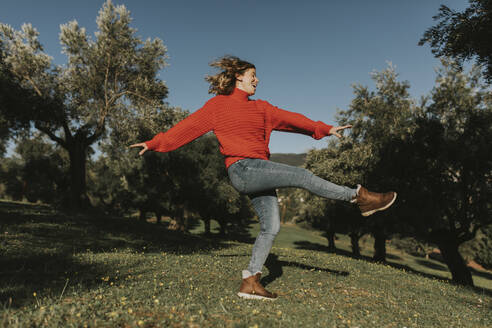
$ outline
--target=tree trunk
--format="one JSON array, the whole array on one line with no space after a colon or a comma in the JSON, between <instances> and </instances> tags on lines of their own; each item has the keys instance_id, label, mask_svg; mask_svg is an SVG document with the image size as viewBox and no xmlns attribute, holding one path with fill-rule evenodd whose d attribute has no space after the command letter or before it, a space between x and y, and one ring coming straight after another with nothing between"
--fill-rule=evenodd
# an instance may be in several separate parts
<instances>
[{"instance_id":1,"label":"tree trunk","mask_svg":"<svg viewBox=\"0 0 492 328\"><path fill-rule=\"evenodd\" d=\"M146 222L146 211L142 209L140 209L139 212L140 212L139 215L139 220L143 222Z\"/></svg>"},{"instance_id":2,"label":"tree trunk","mask_svg":"<svg viewBox=\"0 0 492 328\"><path fill-rule=\"evenodd\" d=\"M454 235L450 232L441 232L437 238L436 242L441 252L441 254L450 271L452 275L452 281L460 285L467 286L474 286L474 285L471 273L467 266L465 261L459 252L459 244Z\"/></svg>"},{"instance_id":3,"label":"tree trunk","mask_svg":"<svg viewBox=\"0 0 492 328\"><path fill-rule=\"evenodd\" d=\"M360 256L360 252L359 241L360 238L359 234L355 233L350 233L349 236L350 236L352 252L354 256L358 257Z\"/></svg>"},{"instance_id":4,"label":"tree trunk","mask_svg":"<svg viewBox=\"0 0 492 328\"><path fill-rule=\"evenodd\" d=\"M385 262L386 260L386 234L380 231L375 231L373 235L375 239L374 244L374 253L373 260L377 262Z\"/></svg>"},{"instance_id":5,"label":"tree trunk","mask_svg":"<svg viewBox=\"0 0 492 328\"><path fill-rule=\"evenodd\" d=\"M330 253L334 253L336 252L335 237L335 231L331 229L329 229L326 231L326 235L325 235L328 241L328 252Z\"/></svg>"},{"instance_id":6,"label":"tree trunk","mask_svg":"<svg viewBox=\"0 0 492 328\"><path fill-rule=\"evenodd\" d=\"M188 230L187 229L185 219L185 213L184 206L180 206L180 207L176 209L175 220L177 224L177 230L184 232Z\"/></svg>"},{"instance_id":7,"label":"tree trunk","mask_svg":"<svg viewBox=\"0 0 492 328\"><path fill-rule=\"evenodd\" d=\"M86 192L86 173L87 147L82 141L80 142L74 141L66 146L69 154L70 164L70 196L69 205L71 210L80 211L87 209L90 204Z\"/></svg>"},{"instance_id":8,"label":"tree trunk","mask_svg":"<svg viewBox=\"0 0 492 328\"><path fill-rule=\"evenodd\" d=\"M225 236L227 232L226 225L227 224L226 221L218 220L219 226L219 232L220 236L224 237Z\"/></svg>"},{"instance_id":9,"label":"tree trunk","mask_svg":"<svg viewBox=\"0 0 492 328\"><path fill-rule=\"evenodd\" d=\"M284 223L287 221L286 214L288 207L290 203L290 197L287 196L284 200L284 203L282 205L282 211L281 218L281 222Z\"/></svg>"},{"instance_id":10,"label":"tree trunk","mask_svg":"<svg viewBox=\"0 0 492 328\"><path fill-rule=\"evenodd\" d=\"M205 229L205 233L206 235L210 235L211 233L211 220L209 219L204 219Z\"/></svg>"}]
</instances>

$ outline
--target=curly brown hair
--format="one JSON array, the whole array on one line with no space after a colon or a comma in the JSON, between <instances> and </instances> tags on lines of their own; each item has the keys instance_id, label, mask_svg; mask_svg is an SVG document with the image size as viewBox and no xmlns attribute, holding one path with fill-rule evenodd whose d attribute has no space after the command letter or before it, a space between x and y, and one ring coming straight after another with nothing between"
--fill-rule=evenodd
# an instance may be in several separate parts
<instances>
[{"instance_id":1,"label":"curly brown hair","mask_svg":"<svg viewBox=\"0 0 492 328\"><path fill-rule=\"evenodd\" d=\"M209 92L218 95L227 95L231 94L235 87L236 79L236 74L241 75L248 69L252 68L256 68L254 65L237 57L229 55L226 55L210 63L210 66L223 70L217 74L212 76L208 75L205 78L206 81L210 83Z\"/></svg>"}]
</instances>

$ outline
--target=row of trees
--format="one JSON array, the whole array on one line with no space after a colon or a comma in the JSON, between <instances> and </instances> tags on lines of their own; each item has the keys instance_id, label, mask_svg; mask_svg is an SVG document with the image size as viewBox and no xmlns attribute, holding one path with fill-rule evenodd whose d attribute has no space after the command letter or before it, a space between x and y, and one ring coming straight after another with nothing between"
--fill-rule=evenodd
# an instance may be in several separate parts
<instances>
[{"instance_id":1,"label":"row of trees","mask_svg":"<svg viewBox=\"0 0 492 328\"><path fill-rule=\"evenodd\" d=\"M326 149L310 151L306 161L306 167L326 179L345 185L353 185L360 183L376 190L396 190L400 194L397 204L388 211L376 214L364 223L356 210L343 204L322 200L307 194L303 195L308 201L304 203L304 218L314 225L325 229L331 245L335 231L350 234L354 254L359 255L358 239L370 232L375 238L375 260L385 260L385 241L393 234L416 237L421 240L438 246L456 282L468 285L473 284L470 272L458 250L460 245L474 238L478 230L492 223L491 209L492 183L492 160L490 156L492 149L492 96L487 85L481 83L479 70L475 69L467 73L450 61L443 61L437 75L436 84L429 96L422 98L419 104L411 99L408 92L410 85L406 82L399 82L394 67L373 74L376 90L370 92L367 87L358 85L354 87L355 96L348 110L337 113L339 125L352 124L351 132L339 142L333 141Z\"/></svg>"},{"instance_id":2,"label":"row of trees","mask_svg":"<svg viewBox=\"0 0 492 328\"><path fill-rule=\"evenodd\" d=\"M458 249L465 242L474 238L479 230L489 231L492 220L490 199L492 166L490 157L492 128L491 93L486 84L481 83L481 75L489 84L492 77L492 49L489 41L492 37L492 0L470 0L470 6L460 13L442 5L434 18L438 23L425 31L418 45L429 44L434 55L443 58L443 65L438 74L435 88L418 104L409 97L409 83L398 81L393 67L373 75L377 91L371 92L364 86L354 86L355 97L349 110L339 112L339 125L354 124L350 134L340 142L331 142L327 149L309 152L305 167L326 178L342 184L366 184L377 190L399 190L399 201L390 211L379 213L363 224L355 210L341 204L322 200L303 193L295 197L308 200L302 206L302 216L313 225L326 231L330 247L334 250L334 231L346 232L350 235L354 254L359 255L358 239L367 232L375 237L375 260L385 260L385 241L391 234L398 233L438 245L456 283L473 286L471 275ZM469 74L463 73L461 65L470 58L478 63Z\"/></svg>"},{"instance_id":3,"label":"row of trees","mask_svg":"<svg viewBox=\"0 0 492 328\"><path fill-rule=\"evenodd\" d=\"M87 174L88 184L86 194L91 203L92 208L114 215L124 215L139 213L141 220L145 220L150 213L156 216L159 222L163 216L173 218L174 229L187 230L190 224L190 218L202 219L205 223L206 233L210 234L210 222L213 218L219 223L221 235L242 234L247 222L253 215L246 197L239 195L229 183L216 138L210 135L206 136L172 153L150 153L142 157L136 156L136 152L128 149L128 138L135 138L134 134L147 138L153 134L152 126L169 126L174 123L156 119L152 121L128 122L128 126L120 131L114 131L109 141L101 145L101 154L95 159L89 158ZM14 156L4 159L0 168L1 187L0 196L18 200L39 201L63 207L69 202L69 159L63 148L52 144L37 132L30 137L26 136L18 139ZM183 117L186 113L176 108L174 118ZM160 117L164 119L168 116L161 113ZM170 109L167 114L174 113Z\"/></svg>"}]
</instances>

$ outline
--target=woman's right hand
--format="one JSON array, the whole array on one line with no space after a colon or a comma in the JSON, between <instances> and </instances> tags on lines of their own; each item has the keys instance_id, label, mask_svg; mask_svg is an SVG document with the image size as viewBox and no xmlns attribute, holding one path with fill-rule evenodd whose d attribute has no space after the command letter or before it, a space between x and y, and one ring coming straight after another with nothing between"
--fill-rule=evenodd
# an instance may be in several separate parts
<instances>
[{"instance_id":1,"label":"woman's right hand","mask_svg":"<svg viewBox=\"0 0 492 328\"><path fill-rule=\"evenodd\" d=\"M143 147L143 148L139 153L140 157L141 156L148 150L148 147L146 143L136 143L138 144L134 144L129 146L130 148L139 147Z\"/></svg>"}]
</instances>

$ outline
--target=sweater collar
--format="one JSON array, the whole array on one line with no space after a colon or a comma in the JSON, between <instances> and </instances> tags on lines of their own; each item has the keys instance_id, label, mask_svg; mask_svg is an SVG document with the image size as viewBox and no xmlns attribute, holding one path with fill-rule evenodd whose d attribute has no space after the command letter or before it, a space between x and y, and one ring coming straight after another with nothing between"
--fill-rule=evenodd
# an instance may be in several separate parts
<instances>
[{"instance_id":1,"label":"sweater collar","mask_svg":"<svg viewBox=\"0 0 492 328\"><path fill-rule=\"evenodd\" d=\"M249 94L246 92L240 89L236 88L235 87L233 91L230 95L232 98L237 100L244 101L248 101L249 99Z\"/></svg>"}]
</instances>

